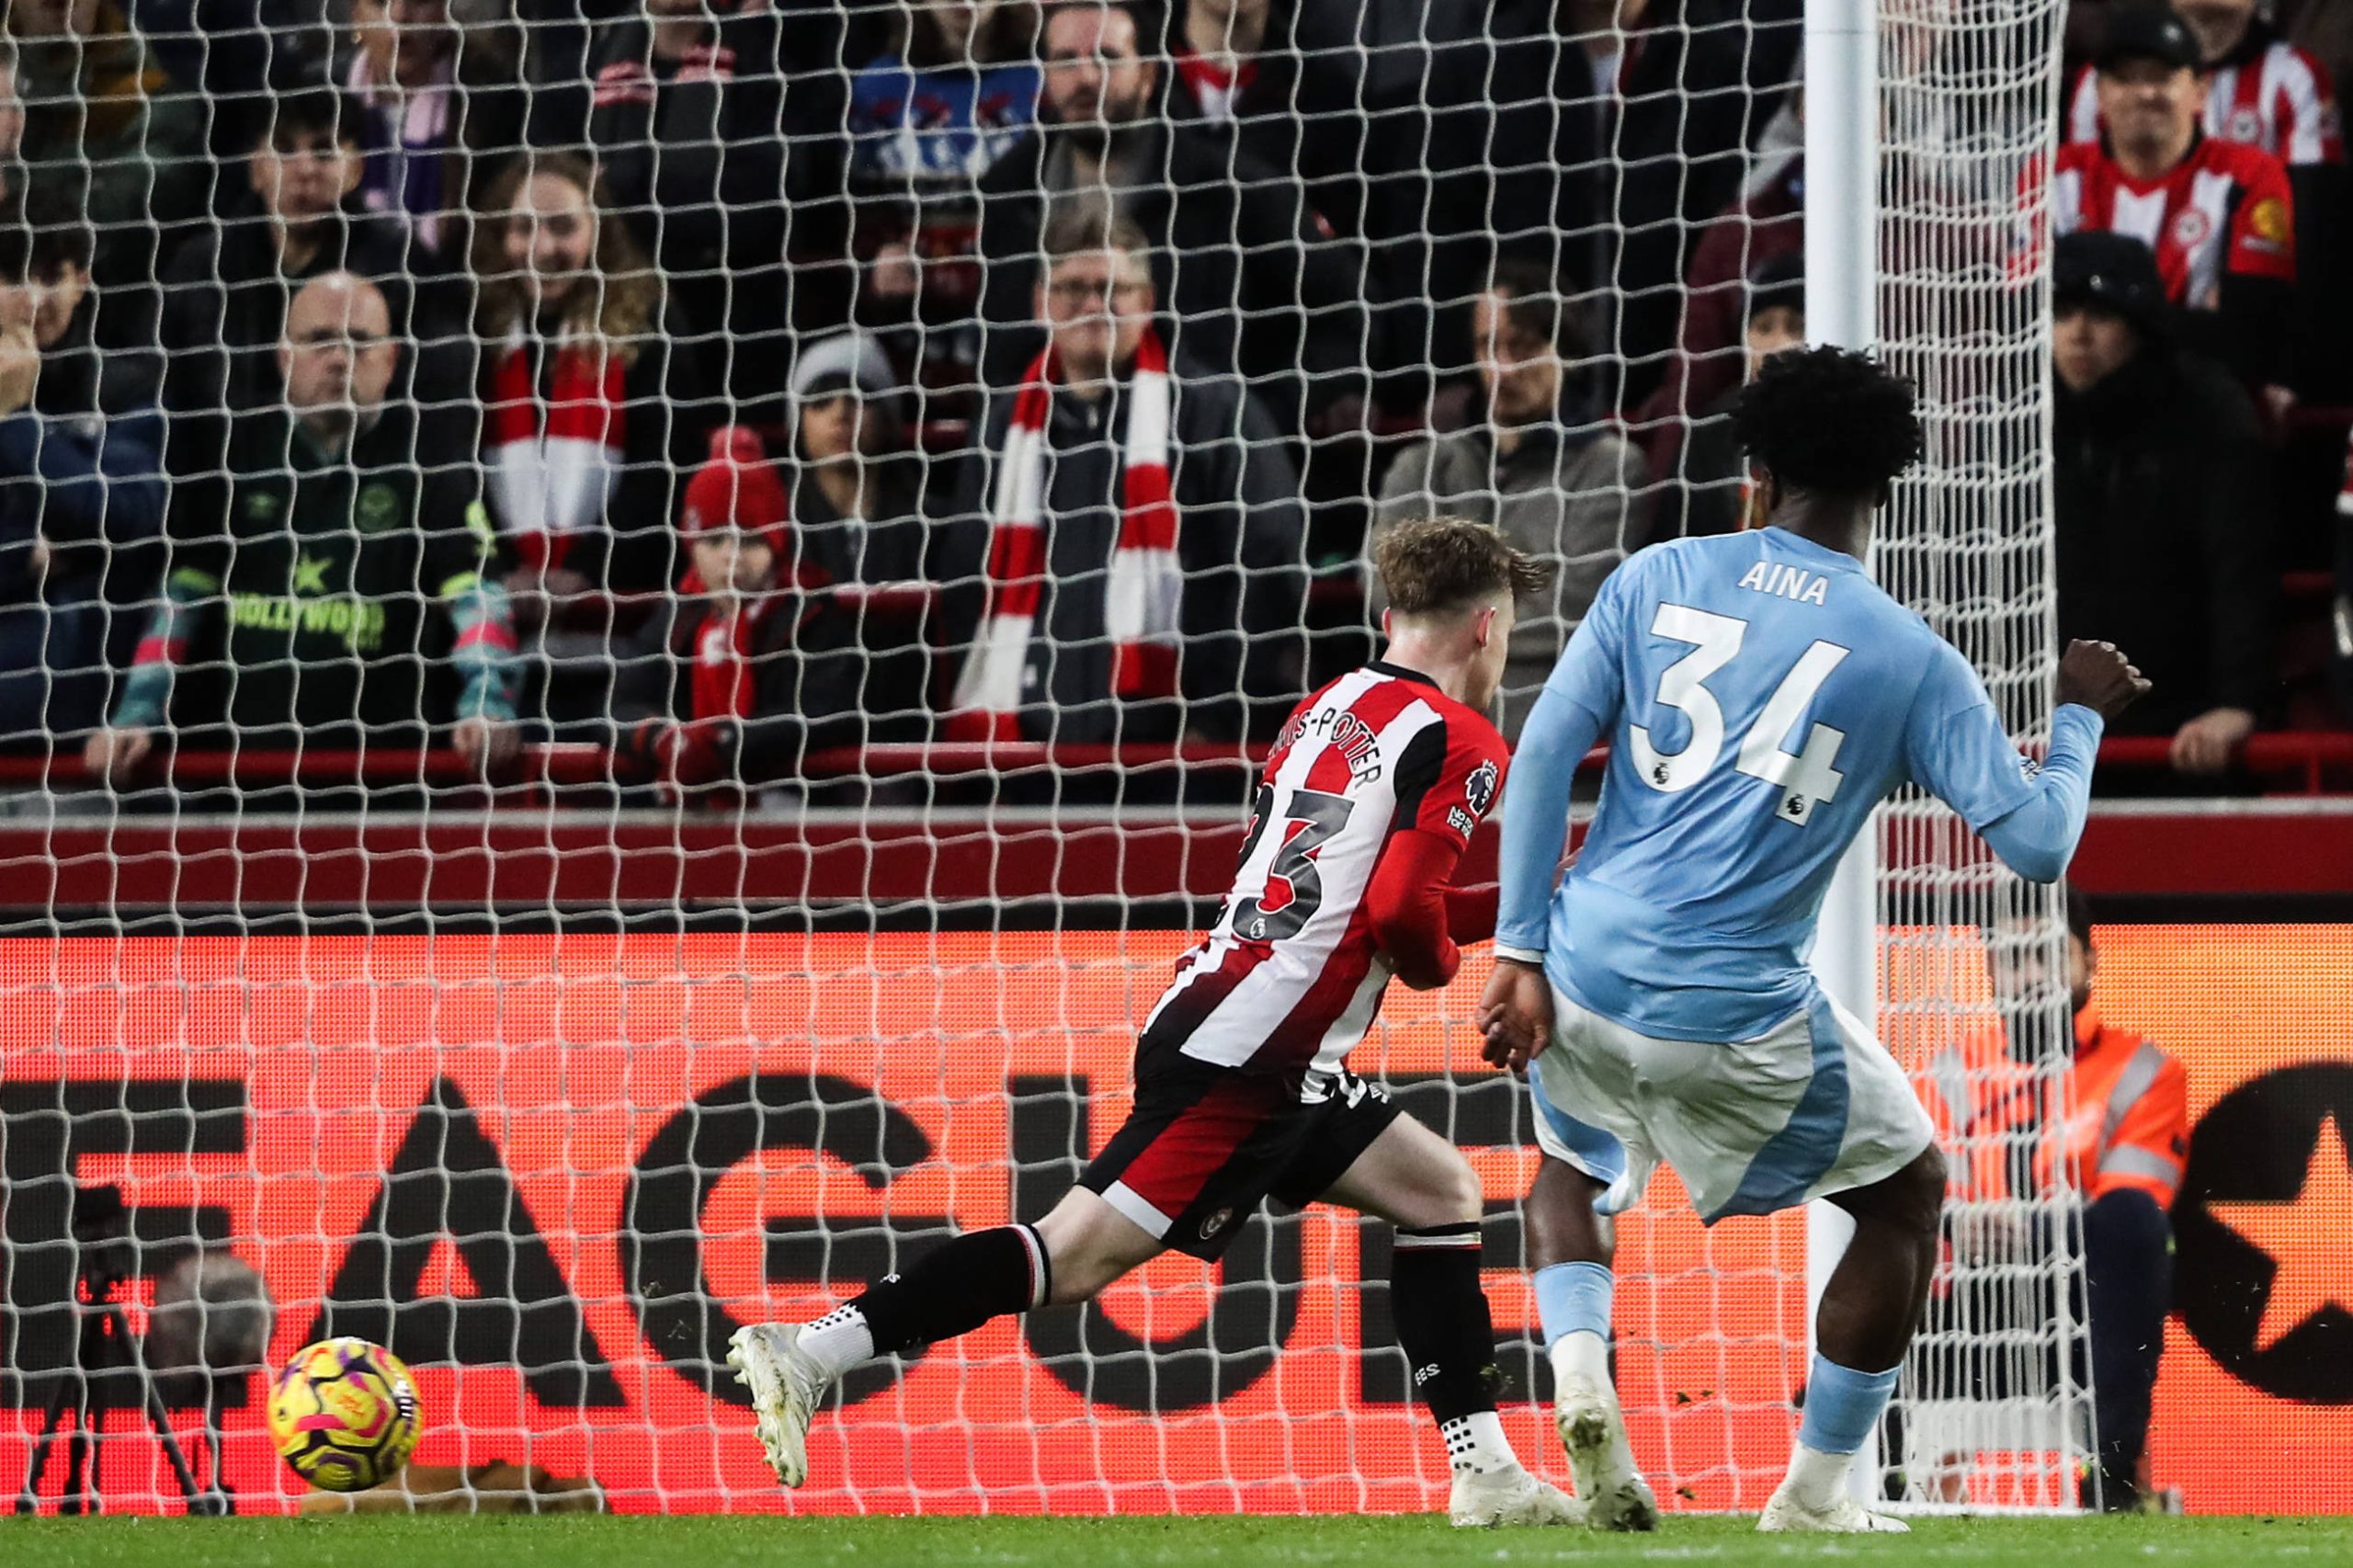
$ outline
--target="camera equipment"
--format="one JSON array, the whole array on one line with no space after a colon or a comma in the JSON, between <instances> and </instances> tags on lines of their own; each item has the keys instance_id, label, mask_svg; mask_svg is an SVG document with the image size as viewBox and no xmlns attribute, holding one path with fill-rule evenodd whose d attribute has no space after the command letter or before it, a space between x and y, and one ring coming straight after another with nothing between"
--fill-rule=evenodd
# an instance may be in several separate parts
<instances>
[{"instance_id":1,"label":"camera equipment","mask_svg":"<svg viewBox=\"0 0 2353 1568\"><path fill-rule=\"evenodd\" d=\"M218 1486L201 1492L175 1433L139 1338L132 1334L119 1292L137 1272L128 1212L119 1188L109 1184L76 1188L71 1230L77 1253L74 1365L57 1372L16 1506L19 1515L38 1512L40 1483L59 1430L67 1434L67 1472L58 1512L69 1516L102 1513L100 1409L92 1401L93 1383L127 1375L138 1379L144 1413L166 1457L192 1516L228 1513L229 1496ZM217 1483L220 1458L216 1445L213 1459Z\"/></svg>"}]
</instances>

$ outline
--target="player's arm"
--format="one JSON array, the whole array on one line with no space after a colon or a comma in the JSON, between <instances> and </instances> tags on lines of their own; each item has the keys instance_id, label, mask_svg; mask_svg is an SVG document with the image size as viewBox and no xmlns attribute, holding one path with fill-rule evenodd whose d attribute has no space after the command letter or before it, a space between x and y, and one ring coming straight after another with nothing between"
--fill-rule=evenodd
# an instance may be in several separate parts
<instances>
[{"instance_id":1,"label":"player's arm","mask_svg":"<svg viewBox=\"0 0 2353 1568\"><path fill-rule=\"evenodd\" d=\"M1450 881L1460 859L1461 846L1440 834L1411 828L1393 833L1382 852L1368 890L1368 911L1377 949L1387 958L1398 978L1414 990L1436 989L1450 982L1460 968L1461 951L1454 931Z\"/></svg>"},{"instance_id":2,"label":"player's arm","mask_svg":"<svg viewBox=\"0 0 2353 1568\"><path fill-rule=\"evenodd\" d=\"M1495 970L1482 998L1479 1017L1487 1061L1518 1070L1544 1048L1552 1022L1550 984L1543 972L1552 896L1568 836L1571 788L1578 763L1616 717L1620 707L1623 607L1635 566L1630 563L1608 579L1540 697L1519 737L1501 832Z\"/></svg>"},{"instance_id":3,"label":"player's arm","mask_svg":"<svg viewBox=\"0 0 2353 1568\"><path fill-rule=\"evenodd\" d=\"M1540 967L1548 938L1550 905L1567 839L1571 788L1578 764L1616 717L1620 704L1621 653L1627 583L1637 566L1631 562L1608 579L1540 694L1518 741L1501 830L1498 906L1495 932L1498 959Z\"/></svg>"},{"instance_id":4,"label":"player's arm","mask_svg":"<svg viewBox=\"0 0 2353 1568\"><path fill-rule=\"evenodd\" d=\"M2051 744L2040 770L2027 767L2002 727L1976 672L1948 645L1915 700L1907 723L1906 746L1913 778L1957 811L2014 871L2031 881L2054 881L2065 873L2086 817L2091 775L2105 722L2149 689L2149 684L2111 643L2075 642L2060 662Z\"/></svg>"}]
</instances>

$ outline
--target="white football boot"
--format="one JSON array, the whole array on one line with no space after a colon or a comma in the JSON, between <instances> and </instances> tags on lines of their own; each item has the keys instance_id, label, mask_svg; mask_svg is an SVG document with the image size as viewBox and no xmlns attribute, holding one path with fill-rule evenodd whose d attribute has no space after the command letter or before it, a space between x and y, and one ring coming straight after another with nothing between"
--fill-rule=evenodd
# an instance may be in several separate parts
<instances>
[{"instance_id":1,"label":"white football boot","mask_svg":"<svg viewBox=\"0 0 2353 1568\"><path fill-rule=\"evenodd\" d=\"M1567 1453L1579 1500L1587 1508L1587 1522L1595 1528L1620 1531L1652 1531L1658 1527L1659 1508L1654 1491L1634 1467L1624 1429L1622 1414L1613 1391L1586 1376L1571 1375L1557 1380L1556 1425Z\"/></svg>"},{"instance_id":2,"label":"white football boot","mask_svg":"<svg viewBox=\"0 0 2353 1568\"><path fill-rule=\"evenodd\" d=\"M1871 1511L1843 1492L1824 1508L1809 1508L1802 1503L1786 1479L1767 1503L1756 1528L1762 1532L1908 1533L1910 1526L1901 1519Z\"/></svg>"},{"instance_id":3,"label":"white football boot","mask_svg":"<svg viewBox=\"0 0 2353 1568\"><path fill-rule=\"evenodd\" d=\"M756 1431L767 1459L784 1487L799 1488L807 1478L806 1437L815 1414L829 1391L833 1380L818 1363L799 1347L804 1324L760 1324L740 1328L731 1338L727 1362L735 1369L736 1381L750 1391L756 1419Z\"/></svg>"},{"instance_id":4,"label":"white football boot","mask_svg":"<svg viewBox=\"0 0 2353 1568\"><path fill-rule=\"evenodd\" d=\"M1577 1525L1586 1521L1584 1505L1522 1468L1482 1472L1457 1472L1453 1479L1449 1511L1451 1524L1458 1528L1491 1528L1506 1526Z\"/></svg>"}]
</instances>

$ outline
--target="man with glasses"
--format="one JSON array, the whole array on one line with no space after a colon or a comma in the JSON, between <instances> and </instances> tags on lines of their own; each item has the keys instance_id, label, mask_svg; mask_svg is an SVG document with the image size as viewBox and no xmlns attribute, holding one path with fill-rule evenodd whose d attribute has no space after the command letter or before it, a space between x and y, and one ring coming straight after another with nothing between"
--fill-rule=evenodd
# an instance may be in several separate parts
<instances>
[{"instance_id":1,"label":"man with glasses","mask_svg":"<svg viewBox=\"0 0 2353 1568\"><path fill-rule=\"evenodd\" d=\"M947 727L955 735L1098 744L1234 737L1279 719L1298 694L1303 515L1283 437L1258 403L1229 379L1209 375L1180 348L1172 355L1153 324L1156 298L1141 231L1101 201L1080 201L1057 211L1045 231L1046 268L1034 300L1049 340L1013 389L994 398L981 450L969 460L938 559L951 647L964 647Z\"/></svg>"},{"instance_id":2,"label":"man with glasses","mask_svg":"<svg viewBox=\"0 0 2353 1568\"><path fill-rule=\"evenodd\" d=\"M108 727L92 735L84 756L93 774L127 785L168 727L181 747L335 750L422 746L436 729L476 767L495 767L514 755L515 638L503 589L482 570L492 543L469 464L428 467L418 461L414 404L388 397L403 350L378 286L340 270L312 279L290 302L278 358L287 403L241 415L231 432L227 472L182 481L173 495L166 584Z\"/></svg>"}]
</instances>

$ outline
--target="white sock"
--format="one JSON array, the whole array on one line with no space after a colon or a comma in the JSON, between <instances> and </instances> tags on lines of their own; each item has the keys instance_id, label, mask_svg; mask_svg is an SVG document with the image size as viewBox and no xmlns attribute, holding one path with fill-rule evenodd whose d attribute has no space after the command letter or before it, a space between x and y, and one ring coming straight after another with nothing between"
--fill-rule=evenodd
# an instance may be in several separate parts
<instances>
[{"instance_id":1,"label":"white sock","mask_svg":"<svg viewBox=\"0 0 2353 1568\"><path fill-rule=\"evenodd\" d=\"M1614 1392L1608 1371L1608 1347L1603 1335L1588 1331L1580 1330L1563 1334L1546 1351L1557 1383L1578 1376L1607 1391Z\"/></svg>"},{"instance_id":2,"label":"white sock","mask_svg":"<svg viewBox=\"0 0 2353 1568\"><path fill-rule=\"evenodd\" d=\"M1441 1423L1440 1431L1447 1449L1450 1467L1455 1474L1500 1472L1518 1469L1518 1462L1505 1436L1498 1415L1490 1409Z\"/></svg>"},{"instance_id":3,"label":"white sock","mask_svg":"<svg viewBox=\"0 0 2353 1568\"><path fill-rule=\"evenodd\" d=\"M1854 1455L1825 1453L1800 1444L1794 1448L1786 1483L1799 1505L1809 1512L1823 1512L1848 1493L1848 1479Z\"/></svg>"},{"instance_id":4,"label":"white sock","mask_svg":"<svg viewBox=\"0 0 2353 1568\"><path fill-rule=\"evenodd\" d=\"M846 1305L804 1326L798 1344L801 1350L824 1368L829 1377L837 1381L844 1372L874 1358L873 1335L860 1310L853 1305Z\"/></svg>"}]
</instances>

